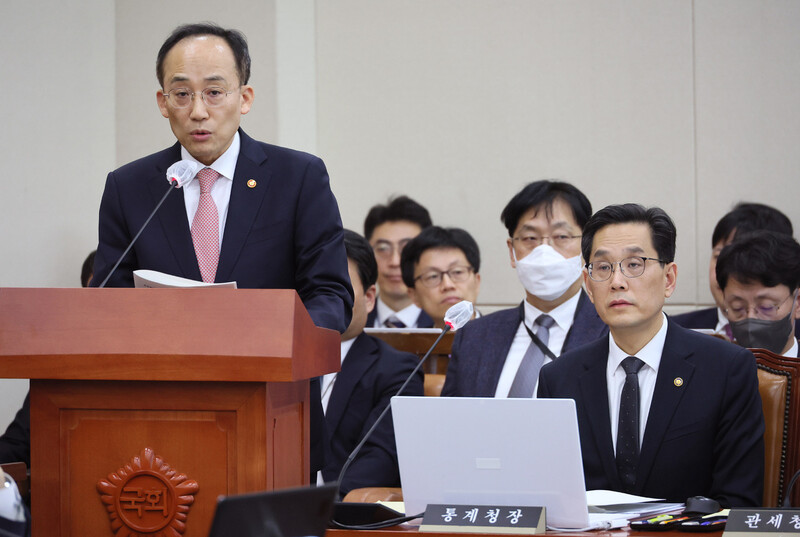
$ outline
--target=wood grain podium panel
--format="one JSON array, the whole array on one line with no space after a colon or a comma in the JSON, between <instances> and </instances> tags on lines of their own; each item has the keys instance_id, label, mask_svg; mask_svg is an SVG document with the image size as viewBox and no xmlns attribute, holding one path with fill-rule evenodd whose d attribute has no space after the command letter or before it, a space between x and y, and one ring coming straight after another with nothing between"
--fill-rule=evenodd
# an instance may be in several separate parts
<instances>
[{"instance_id":1,"label":"wood grain podium panel","mask_svg":"<svg viewBox=\"0 0 800 537\"><path fill-rule=\"evenodd\" d=\"M308 389L302 383L253 383L84 381L33 380L31 394L32 448L31 467L36 476L36 486L32 494L32 510L36 515L33 528L35 536L113 536L110 519L97 487L98 483L124 467L148 447L171 468L197 483L198 489L190 506L183 535L187 537L205 537L209 530L218 496L302 485L308 482L307 404Z\"/></svg>"}]
</instances>

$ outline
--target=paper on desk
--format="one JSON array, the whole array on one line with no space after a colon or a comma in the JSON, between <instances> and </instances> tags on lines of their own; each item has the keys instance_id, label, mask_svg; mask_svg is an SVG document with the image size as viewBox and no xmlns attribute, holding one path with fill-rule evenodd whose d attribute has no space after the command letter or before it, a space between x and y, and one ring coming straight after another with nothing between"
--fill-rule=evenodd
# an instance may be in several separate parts
<instances>
[{"instance_id":1,"label":"paper on desk","mask_svg":"<svg viewBox=\"0 0 800 537\"><path fill-rule=\"evenodd\" d=\"M682 510L685 504L679 503L661 502L659 498L652 498L605 490L587 491L587 501L590 513L625 513L631 518L654 515Z\"/></svg>"},{"instance_id":2,"label":"paper on desk","mask_svg":"<svg viewBox=\"0 0 800 537\"><path fill-rule=\"evenodd\" d=\"M647 502L658 501L664 501L660 498L652 498L624 493L616 491L598 489L586 492L587 502L588 505L598 506Z\"/></svg>"},{"instance_id":3,"label":"paper on desk","mask_svg":"<svg viewBox=\"0 0 800 537\"><path fill-rule=\"evenodd\" d=\"M205 283L205 282L180 277L153 270L140 269L133 272L135 288L188 288L211 287L218 287L237 288L236 282Z\"/></svg>"}]
</instances>

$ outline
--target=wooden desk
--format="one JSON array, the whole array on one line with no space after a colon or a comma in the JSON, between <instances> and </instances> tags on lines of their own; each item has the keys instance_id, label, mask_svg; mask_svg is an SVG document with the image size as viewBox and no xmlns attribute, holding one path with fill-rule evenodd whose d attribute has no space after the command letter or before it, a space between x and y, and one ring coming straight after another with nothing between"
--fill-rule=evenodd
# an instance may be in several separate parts
<instances>
[{"instance_id":1,"label":"wooden desk","mask_svg":"<svg viewBox=\"0 0 800 537\"><path fill-rule=\"evenodd\" d=\"M427 532L419 533L417 527L403 526L394 527L380 530L343 530L329 529L325 537L412 537L417 535L427 537L496 537L501 534L467 533L456 534L452 533ZM686 537L693 534L678 531L658 532L635 531L625 528L616 530L566 533L558 532L547 532L547 535L553 536L590 537ZM722 530L702 534L712 537L718 537L722 534Z\"/></svg>"},{"instance_id":2,"label":"wooden desk","mask_svg":"<svg viewBox=\"0 0 800 537\"><path fill-rule=\"evenodd\" d=\"M441 333L439 329L433 329L429 332L406 331L402 329L365 329L367 333L382 340L398 350L415 354L422 358ZM441 340L422 369L425 373L440 374L445 374L455 333L450 330Z\"/></svg>"}]
</instances>

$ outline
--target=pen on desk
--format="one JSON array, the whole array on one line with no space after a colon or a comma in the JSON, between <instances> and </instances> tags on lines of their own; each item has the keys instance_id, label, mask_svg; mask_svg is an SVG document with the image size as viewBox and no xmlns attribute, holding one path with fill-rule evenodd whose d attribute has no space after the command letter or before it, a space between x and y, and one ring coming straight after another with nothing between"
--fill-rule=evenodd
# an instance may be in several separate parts
<instances>
[{"instance_id":1,"label":"pen on desk","mask_svg":"<svg viewBox=\"0 0 800 537\"><path fill-rule=\"evenodd\" d=\"M672 523L684 520L687 520L691 517L685 516L669 520L665 520L658 523L664 525L662 524Z\"/></svg>"},{"instance_id":2,"label":"pen on desk","mask_svg":"<svg viewBox=\"0 0 800 537\"><path fill-rule=\"evenodd\" d=\"M662 514L655 517L646 520L647 523L654 523L662 521L667 519L671 519L674 515Z\"/></svg>"}]
</instances>

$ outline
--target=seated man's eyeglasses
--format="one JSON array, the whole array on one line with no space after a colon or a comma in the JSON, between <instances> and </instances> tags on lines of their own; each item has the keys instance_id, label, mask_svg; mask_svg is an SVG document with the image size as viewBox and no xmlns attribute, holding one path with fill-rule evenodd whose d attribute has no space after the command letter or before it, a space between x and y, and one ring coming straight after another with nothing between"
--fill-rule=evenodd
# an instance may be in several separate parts
<instances>
[{"instance_id":1,"label":"seated man's eyeglasses","mask_svg":"<svg viewBox=\"0 0 800 537\"><path fill-rule=\"evenodd\" d=\"M555 234L551 236L544 236L526 235L512 238L513 241L517 241L526 249L531 250L543 244L546 240L553 246L560 248L565 248L571 245L575 239L581 238L581 235L571 235L564 233L560 234Z\"/></svg>"},{"instance_id":2,"label":"seated man's eyeglasses","mask_svg":"<svg viewBox=\"0 0 800 537\"><path fill-rule=\"evenodd\" d=\"M735 301L725 309L725 314L729 321L733 322L743 320L748 317L749 312L752 310L755 314L756 318L764 320L776 320L780 317L778 312L788 299L793 297L796 293L790 293L786 298L779 303L768 300L762 300L758 302L753 306L740 301Z\"/></svg>"},{"instance_id":3,"label":"seated man's eyeglasses","mask_svg":"<svg viewBox=\"0 0 800 537\"><path fill-rule=\"evenodd\" d=\"M614 271L614 265L618 265L622 274L629 278L635 278L640 276L645 272L646 261L651 260L664 264L665 262L659 259L639 256L634 256L615 263L604 261L589 263L584 266L588 269L588 274L591 279L597 282L607 281L612 275Z\"/></svg>"},{"instance_id":4,"label":"seated man's eyeglasses","mask_svg":"<svg viewBox=\"0 0 800 537\"><path fill-rule=\"evenodd\" d=\"M229 94L233 93L233 91L227 91L221 87L209 87L199 92L192 92L187 88L178 88L170 90L170 92L164 94L168 99L174 108L185 108L190 106L196 94L200 93L202 100L207 107L216 107L222 105Z\"/></svg>"},{"instance_id":5,"label":"seated man's eyeglasses","mask_svg":"<svg viewBox=\"0 0 800 537\"><path fill-rule=\"evenodd\" d=\"M425 287L432 288L439 286L443 280L445 273L449 277L452 282L457 283L467 281L473 272L473 267L469 266L455 266L446 271L431 270L420 275L415 278L414 281L421 281Z\"/></svg>"},{"instance_id":6,"label":"seated man's eyeglasses","mask_svg":"<svg viewBox=\"0 0 800 537\"><path fill-rule=\"evenodd\" d=\"M396 251L399 256L403 249L410 239L404 239L395 244L388 241L382 240L379 241L373 246L373 250L376 256L382 258L391 258Z\"/></svg>"}]
</instances>

